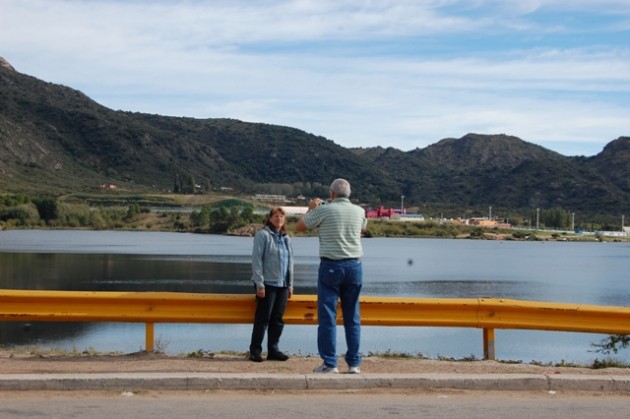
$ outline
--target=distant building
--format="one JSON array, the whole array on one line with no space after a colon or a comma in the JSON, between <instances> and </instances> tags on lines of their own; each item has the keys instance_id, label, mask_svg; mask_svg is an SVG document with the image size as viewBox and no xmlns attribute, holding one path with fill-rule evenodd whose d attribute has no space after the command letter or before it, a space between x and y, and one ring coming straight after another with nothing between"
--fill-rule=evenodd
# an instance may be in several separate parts
<instances>
[{"instance_id":1,"label":"distant building","mask_svg":"<svg viewBox=\"0 0 630 419\"><path fill-rule=\"evenodd\" d=\"M286 196L285 195L263 194L256 194L252 199L257 201L266 202L287 202Z\"/></svg>"},{"instance_id":2,"label":"distant building","mask_svg":"<svg viewBox=\"0 0 630 419\"><path fill-rule=\"evenodd\" d=\"M512 227L510 223L501 222L496 219L490 219L486 217L474 217L467 219L461 219L460 222L465 225L469 225L474 226L490 228L501 228L508 229Z\"/></svg>"},{"instance_id":3,"label":"distant building","mask_svg":"<svg viewBox=\"0 0 630 419\"><path fill-rule=\"evenodd\" d=\"M630 237L630 232L626 231L625 227L623 231L596 231L595 234L596 236L615 237Z\"/></svg>"},{"instance_id":4,"label":"distant building","mask_svg":"<svg viewBox=\"0 0 630 419\"><path fill-rule=\"evenodd\" d=\"M306 206L283 206L279 208L282 208L287 216L304 215L308 211L308 207Z\"/></svg>"},{"instance_id":5,"label":"distant building","mask_svg":"<svg viewBox=\"0 0 630 419\"><path fill-rule=\"evenodd\" d=\"M396 215L406 214L406 211L404 210L392 208L387 209L383 206L376 208L369 208L365 210L366 218L391 218Z\"/></svg>"},{"instance_id":6,"label":"distant building","mask_svg":"<svg viewBox=\"0 0 630 419\"><path fill-rule=\"evenodd\" d=\"M100 189L105 190L112 190L117 189L117 186L115 184L111 184L107 183L106 184L102 184L100 185Z\"/></svg>"},{"instance_id":7,"label":"distant building","mask_svg":"<svg viewBox=\"0 0 630 419\"><path fill-rule=\"evenodd\" d=\"M465 224L470 225L472 225L482 227L497 227L499 223L495 220L486 218L487 217L478 217L476 218L470 218L466 220Z\"/></svg>"},{"instance_id":8,"label":"distant building","mask_svg":"<svg viewBox=\"0 0 630 419\"><path fill-rule=\"evenodd\" d=\"M425 219L424 215L418 214L399 214L399 215L393 218L392 220L396 221L407 222L417 222L424 221Z\"/></svg>"}]
</instances>

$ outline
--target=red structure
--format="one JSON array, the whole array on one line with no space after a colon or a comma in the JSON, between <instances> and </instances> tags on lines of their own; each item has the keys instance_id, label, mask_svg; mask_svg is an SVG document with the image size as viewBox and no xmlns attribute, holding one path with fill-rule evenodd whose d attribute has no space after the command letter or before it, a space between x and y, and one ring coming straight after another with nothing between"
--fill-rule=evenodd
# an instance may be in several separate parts
<instances>
[{"instance_id":1,"label":"red structure","mask_svg":"<svg viewBox=\"0 0 630 419\"><path fill-rule=\"evenodd\" d=\"M387 209L382 206L376 208L369 208L365 210L366 216L368 218L391 218L392 216L401 214L401 210L399 209L391 208ZM402 213L407 213L403 209Z\"/></svg>"}]
</instances>

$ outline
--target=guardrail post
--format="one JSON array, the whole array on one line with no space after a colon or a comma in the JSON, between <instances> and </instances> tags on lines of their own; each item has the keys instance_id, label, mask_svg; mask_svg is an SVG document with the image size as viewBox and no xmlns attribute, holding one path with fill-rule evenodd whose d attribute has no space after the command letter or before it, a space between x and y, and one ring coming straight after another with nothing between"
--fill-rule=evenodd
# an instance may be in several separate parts
<instances>
[{"instance_id":1,"label":"guardrail post","mask_svg":"<svg viewBox=\"0 0 630 419\"><path fill-rule=\"evenodd\" d=\"M495 330L492 328L483 328L483 344L484 360L495 360L496 357L495 352Z\"/></svg>"},{"instance_id":2,"label":"guardrail post","mask_svg":"<svg viewBox=\"0 0 630 419\"><path fill-rule=\"evenodd\" d=\"M146 328L145 339L146 340L145 345L145 351L148 352L153 352L154 350L154 323L146 323L145 328Z\"/></svg>"}]
</instances>

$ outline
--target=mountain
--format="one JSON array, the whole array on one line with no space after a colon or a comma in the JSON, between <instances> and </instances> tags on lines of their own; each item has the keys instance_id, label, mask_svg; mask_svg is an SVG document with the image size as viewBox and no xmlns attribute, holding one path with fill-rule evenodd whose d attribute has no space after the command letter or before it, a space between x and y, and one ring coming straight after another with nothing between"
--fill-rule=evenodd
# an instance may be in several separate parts
<instances>
[{"instance_id":1,"label":"mountain","mask_svg":"<svg viewBox=\"0 0 630 419\"><path fill-rule=\"evenodd\" d=\"M7 61L0 59L0 193L47 193L52 194L97 191L101 184L115 184L120 189L137 193L174 191L183 181L199 185L202 189L228 187L242 193L273 193L289 195L325 196L331 180L339 176L351 180L355 197L371 205L396 205L404 194L407 206L466 209L488 207L523 210L556 207L577 211L619 214L630 208L630 137L621 137L609 143L600 154L592 157L567 157L512 136L468 134L459 139L447 138L425 148L405 152L392 148L344 148L325 138L294 128L220 118L199 119L170 117L112 110L97 103L75 89L42 81L18 72Z\"/></svg>"},{"instance_id":2,"label":"mountain","mask_svg":"<svg viewBox=\"0 0 630 419\"><path fill-rule=\"evenodd\" d=\"M256 192L258 183L286 184L307 183L301 187L327 193L326 185L336 176L357 179L354 184L366 196L377 200L381 190L395 186L384 173L380 173L350 151L326 139L292 128L250 123L227 119L208 119L176 118L111 110L98 104L80 92L66 87L44 82L16 72L10 65L0 66L0 139L3 145L0 156L0 190L11 192L48 191L57 193L97 189L100 184L113 183L124 188L142 192L172 190L176 178L193 177L198 184L209 183L216 187L224 186L245 192Z\"/></svg>"},{"instance_id":3,"label":"mountain","mask_svg":"<svg viewBox=\"0 0 630 419\"><path fill-rule=\"evenodd\" d=\"M586 159L585 166L601 174L619 188L625 192L630 192L630 137L622 137L607 144L602 152L593 157Z\"/></svg>"},{"instance_id":4,"label":"mountain","mask_svg":"<svg viewBox=\"0 0 630 419\"><path fill-rule=\"evenodd\" d=\"M436 175L430 178L436 185L436 190L448 190L461 196L459 202L467 202L470 206L507 203L507 207L512 208L559 207L571 210L595 210L597 206L611 210L622 210L617 206L629 201L627 195L611 181L611 177L591 166L581 164L576 160L510 136L502 135L485 136L473 134L469 134L460 139L445 139L430 147L412 152L419 159L426 164L437 164L442 170L432 172Z\"/></svg>"},{"instance_id":5,"label":"mountain","mask_svg":"<svg viewBox=\"0 0 630 419\"><path fill-rule=\"evenodd\" d=\"M394 175L401 185L401 193L417 202L423 202L437 206L441 203L469 207L496 206L515 209L560 207L565 209L595 212L600 211L623 211L629 204L628 183L630 137L622 137L609 144L601 154L589 159L567 157L511 136L469 134L459 139L447 138L425 148L413 150L405 153L391 148L359 149L356 153Z\"/></svg>"}]
</instances>

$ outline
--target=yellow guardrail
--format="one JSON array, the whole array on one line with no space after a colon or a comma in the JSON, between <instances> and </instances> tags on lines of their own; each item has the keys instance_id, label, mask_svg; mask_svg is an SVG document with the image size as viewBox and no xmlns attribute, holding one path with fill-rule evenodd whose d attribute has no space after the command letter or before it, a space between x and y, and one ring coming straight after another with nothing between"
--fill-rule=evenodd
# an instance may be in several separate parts
<instances>
[{"instance_id":1,"label":"yellow guardrail","mask_svg":"<svg viewBox=\"0 0 630 419\"><path fill-rule=\"evenodd\" d=\"M386 326L470 327L483 329L484 359L495 359L495 329L521 329L618 334L630 334L630 308L562 303L523 301L506 299L478 298L458 299L401 298L364 296L360 298L361 308L361 321L363 325ZM255 297L251 295L182 293L166 292L107 292L0 290L0 321L121 322L138 322L146 324L146 351L154 351L154 323L252 323L255 309ZM313 295L295 295L290 300L283 318L287 324L317 324L317 297ZM343 323L340 316L337 323Z\"/></svg>"}]
</instances>

